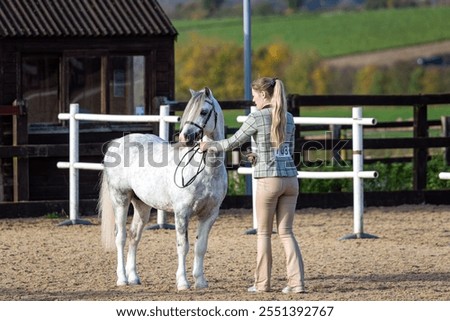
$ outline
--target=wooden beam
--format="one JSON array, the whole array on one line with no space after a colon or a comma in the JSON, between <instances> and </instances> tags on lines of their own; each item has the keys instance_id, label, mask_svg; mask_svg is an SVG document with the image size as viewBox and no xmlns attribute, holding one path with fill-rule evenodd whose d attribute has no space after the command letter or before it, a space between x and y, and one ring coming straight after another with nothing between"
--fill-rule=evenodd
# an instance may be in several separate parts
<instances>
[{"instance_id":1,"label":"wooden beam","mask_svg":"<svg viewBox=\"0 0 450 321\"><path fill-rule=\"evenodd\" d=\"M427 204L444 205L442 204L450 205L450 199L448 196L449 190L435 190L422 192L412 191L365 192L365 200L366 206L394 206L406 204L419 204L423 203ZM41 217L53 212L68 212L68 200L49 200L47 201L28 201L15 203L11 202L4 202L0 203L0 219L8 218L29 217ZM352 206L353 201L352 197L352 193L337 192L331 193L300 193L297 203L296 208L300 209L312 207L325 208L340 208ZM251 195L239 195L233 196L227 195L221 205L221 209L230 209L237 208L252 209L252 199ZM80 199L80 212L90 215L96 215L97 199Z\"/></svg>"},{"instance_id":2,"label":"wooden beam","mask_svg":"<svg viewBox=\"0 0 450 321\"><path fill-rule=\"evenodd\" d=\"M0 146L0 158L9 158L13 157L28 158L38 158L57 157L61 157L61 161L69 157L69 146L66 144L42 144L40 145L31 145L9 146ZM102 156L102 148L105 143L90 143L86 144L79 144L79 152L80 156Z\"/></svg>"},{"instance_id":3,"label":"wooden beam","mask_svg":"<svg viewBox=\"0 0 450 321\"><path fill-rule=\"evenodd\" d=\"M428 148L424 147L414 147L413 164L413 189L416 191L422 191L426 189L427 179L427 168ZM414 105L414 120L413 133L414 138L428 138L427 113L427 105Z\"/></svg>"},{"instance_id":4,"label":"wooden beam","mask_svg":"<svg viewBox=\"0 0 450 321\"><path fill-rule=\"evenodd\" d=\"M110 93L109 78L110 73L109 66L109 57L106 55L102 55L101 58L101 113L104 114L108 114L109 112L109 97Z\"/></svg>"},{"instance_id":5,"label":"wooden beam","mask_svg":"<svg viewBox=\"0 0 450 321\"><path fill-rule=\"evenodd\" d=\"M6 105L0 105L0 116L16 115L20 115L21 113L21 108L20 106Z\"/></svg>"},{"instance_id":6,"label":"wooden beam","mask_svg":"<svg viewBox=\"0 0 450 321\"><path fill-rule=\"evenodd\" d=\"M441 121L442 131L441 135L444 137L449 137L450 139L450 117L446 116L441 116ZM445 147L444 158L445 162L448 167L450 164L450 148L447 146L450 146L450 144L449 144Z\"/></svg>"},{"instance_id":7,"label":"wooden beam","mask_svg":"<svg viewBox=\"0 0 450 321\"><path fill-rule=\"evenodd\" d=\"M29 200L29 163L28 158L24 157L13 157L13 199L15 202L20 201L24 201ZM28 143L28 127L27 114L17 115L13 116L13 146L17 146Z\"/></svg>"},{"instance_id":8,"label":"wooden beam","mask_svg":"<svg viewBox=\"0 0 450 321\"><path fill-rule=\"evenodd\" d=\"M338 106L398 106L413 106L420 105L443 104L450 102L450 93L445 94L413 95L300 95L294 94L288 96L288 100L293 100L298 107L305 106L327 106L331 107Z\"/></svg>"}]
</instances>

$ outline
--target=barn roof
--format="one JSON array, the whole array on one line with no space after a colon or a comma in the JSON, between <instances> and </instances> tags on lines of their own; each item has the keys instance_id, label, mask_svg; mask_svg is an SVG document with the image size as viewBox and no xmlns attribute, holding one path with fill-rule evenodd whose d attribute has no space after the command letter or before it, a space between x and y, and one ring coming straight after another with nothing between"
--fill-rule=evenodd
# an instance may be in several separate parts
<instances>
[{"instance_id":1,"label":"barn roof","mask_svg":"<svg viewBox=\"0 0 450 321\"><path fill-rule=\"evenodd\" d=\"M176 36L177 32L169 19L162 9L157 0L21 0L0 0L0 38L33 37L90 37L121 36Z\"/></svg>"}]
</instances>

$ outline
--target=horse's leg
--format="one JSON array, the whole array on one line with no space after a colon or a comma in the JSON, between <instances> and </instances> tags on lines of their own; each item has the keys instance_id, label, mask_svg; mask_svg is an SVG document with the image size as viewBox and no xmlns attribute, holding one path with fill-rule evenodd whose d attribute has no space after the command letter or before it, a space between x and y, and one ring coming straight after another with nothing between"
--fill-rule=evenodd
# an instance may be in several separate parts
<instances>
[{"instance_id":1,"label":"horse's leg","mask_svg":"<svg viewBox=\"0 0 450 321\"><path fill-rule=\"evenodd\" d=\"M187 279L186 270L186 257L188 253L189 249L188 232L188 224L189 220L190 212L184 210L175 214L176 235L177 243L178 267L176 274L177 290L186 290L190 288L190 285Z\"/></svg>"},{"instance_id":2,"label":"horse's leg","mask_svg":"<svg viewBox=\"0 0 450 321\"><path fill-rule=\"evenodd\" d=\"M117 285L119 286L128 284L127 278L125 273L124 250L126 239L126 226L127 220L128 204L126 205L115 206L115 217L116 235L115 240L117 251Z\"/></svg>"},{"instance_id":3,"label":"horse's leg","mask_svg":"<svg viewBox=\"0 0 450 321\"><path fill-rule=\"evenodd\" d=\"M139 242L141 238L144 227L148 222L150 217L150 207L138 199L134 198L131 202L132 202L134 209L134 213L133 218L130 229L129 238L129 248L127 258L126 269L126 273L128 281L128 284L133 285L141 284L140 278L137 273L136 264L136 257L137 249Z\"/></svg>"},{"instance_id":4,"label":"horse's leg","mask_svg":"<svg viewBox=\"0 0 450 321\"><path fill-rule=\"evenodd\" d=\"M198 226L197 231L197 236L195 246L195 254L194 261L193 274L195 281L195 289L208 288L208 283L204 275L204 257L206 253L207 249L208 241L208 237L211 229L219 213L219 207L217 207L208 215L199 218Z\"/></svg>"}]
</instances>

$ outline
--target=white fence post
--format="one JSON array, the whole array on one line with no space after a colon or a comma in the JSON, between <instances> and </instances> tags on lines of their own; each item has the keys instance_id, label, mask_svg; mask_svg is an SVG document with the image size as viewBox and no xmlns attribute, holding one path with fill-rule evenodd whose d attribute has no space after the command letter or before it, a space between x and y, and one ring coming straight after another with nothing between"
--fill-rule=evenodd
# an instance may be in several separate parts
<instances>
[{"instance_id":1,"label":"white fence post","mask_svg":"<svg viewBox=\"0 0 450 321\"><path fill-rule=\"evenodd\" d=\"M70 104L70 113L60 113L57 119L64 120L69 120L69 162L58 162L56 167L64 169L69 169L69 204L70 220L61 223L58 225L92 224L90 222L79 219L79 169L92 170L104 170L103 164L91 163L83 163L79 162L79 126L78 121L82 120L98 122L160 122L160 137L167 140L169 139L169 127L168 123L176 123L180 121L180 116L170 116L170 105L164 105L160 106L160 115L116 115L94 114L79 114L79 104ZM163 228L174 229L174 226L166 224L165 212L162 212L158 214L158 228Z\"/></svg>"},{"instance_id":2,"label":"white fence post","mask_svg":"<svg viewBox=\"0 0 450 321\"><path fill-rule=\"evenodd\" d=\"M170 105L161 105L160 108L159 134L162 139L169 141L169 124L163 118L170 115ZM175 229L175 226L167 223L167 212L157 209L157 224L153 225L146 228L147 230L164 229Z\"/></svg>"},{"instance_id":3,"label":"white fence post","mask_svg":"<svg viewBox=\"0 0 450 321\"><path fill-rule=\"evenodd\" d=\"M69 133L69 219L59 224L61 226L82 224L80 225L87 225L92 224L88 221L82 220L79 219L79 169L75 167L75 164L79 162L79 124L75 117L75 116L79 111L79 104L70 104Z\"/></svg>"},{"instance_id":4,"label":"white fence post","mask_svg":"<svg viewBox=\"0 0 450 321\"><path fill-rule=\"evenodd\" d=\"M252 188L252 205L254 213L255 213L256 203L257 187L256 180L252 174L251 180ZM246 234L256 234L257 232L257 222L256 215L253 215L253 228L247 231L246 230ZM253 153L257 153L257 146L255 141L252 136L251 141L251 150ZM255 106L251 106L250 112L252 113L256 111L257 111L257 107Z\"/></svg>"},{"instance_id":5,"label":"white fence post","mask_svg":"<svg viewBox=\"0 0 450 321\"><path fill-rule=\"evenodd\" d=\"M354 227L353 234L349 234L342 237L341 239L371 238L376 238L376 236L364 233L363 228L364 199L363 180L358 174L363 171L363 124L356 122L362 119L362 107L352 107L352 116L353 120L352 129L353 169L353 195Z\"/></svg>"}]
</instances>

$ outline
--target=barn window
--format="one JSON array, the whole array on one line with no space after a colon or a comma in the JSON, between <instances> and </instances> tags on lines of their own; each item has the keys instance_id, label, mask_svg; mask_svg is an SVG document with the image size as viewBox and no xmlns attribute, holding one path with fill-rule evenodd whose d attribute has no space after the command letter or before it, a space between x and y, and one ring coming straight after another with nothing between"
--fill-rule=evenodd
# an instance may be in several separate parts
<instances>
[{"instance_id":1,"label":"barn window","mask_svg":"<svg viewBox=\"0 0 450 321\"><path fill-rule=\"evenodd\" d=\"M94 56L84 56L82 57L70 57L67 59L68 79L68 93L69 103L78 103L80 106L80 111L84 113L101 113L101 58Z\"/></svg>"},{"instance_id":2,"label":"barn window","mask_svg":"<svg viewBox=\"0 0 450 321\"><path fill-rule=\"evenodd\" d=\"M21 78L22 86L22 96L27 101L28 113L28 118L30 123L58 123L57 115L59 110L59 57L56 55L24 55L22 58Z\"/></svg>"},{"instance_id":3,"label":"barn window","mask_svg":"<svg viewBox=\"0 0 450 321\"><path fill-rule=\"evenodd\" d=\"M135 114L145 114L147 109L146 92L146 80L149 76L146 72L146 56L142 55L112 54L105 52L93 52L85 53L68 52L59 54L22 54L22 83L23 97L28 103L29 123L60 123L57 117L59 112L68 112L70 103L79 103L80 111L84 113Z\"/></svg>"},{"instance_id":4,"label":"barn window","mask_svg":"<svg viewBox=\"0 0 450 321\"><path fill-rule=\"evenodd\" d=\"M145 56L112 56L110 59L111 71L112 69L110 80L110 114L144 114L145 108L145 86L144 82L145 66Z\"/></svg>"}]
</instances>

